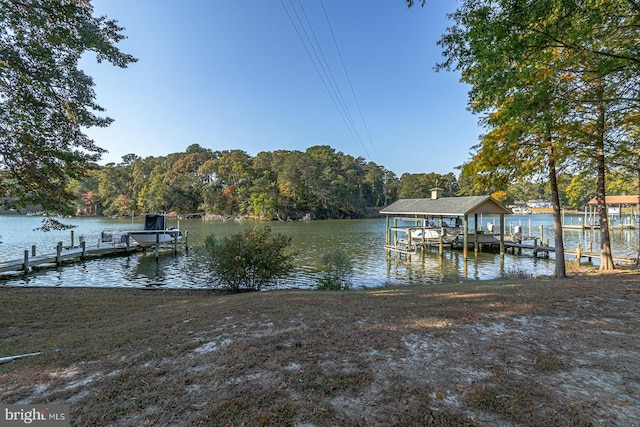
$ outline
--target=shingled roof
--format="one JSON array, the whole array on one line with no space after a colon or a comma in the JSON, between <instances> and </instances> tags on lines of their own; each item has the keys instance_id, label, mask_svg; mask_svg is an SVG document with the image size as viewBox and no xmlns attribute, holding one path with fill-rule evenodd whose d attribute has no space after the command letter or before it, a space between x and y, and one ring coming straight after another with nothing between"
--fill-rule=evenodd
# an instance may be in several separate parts
<instances>
[{"instance_id":1,"label":"shingled roof","mask_svg":"<svg viewBox=\"0 0 640 427\"><path fill-rule=\"evenodd\" d=\"M615 196L605 196L605 205L635 205L639 204L639 195L617 195ZM598 203L595 197L589 201L587 205L597 205Z\"/></svg>"},{"instance_id":2,"label":"shingled roof","mask_svg":"<svg viewBox=\"0 0 640 427\"><path fill-rule=\"evenodd\" d=\"M467 196L463 197L442 197L434 199L430 198L410 199L401 199L382 209L380 213L388 215L421 215L444 216L461 216L469 214L509 214L513 213L490 196Z\"/></svg>"}]
</instances>

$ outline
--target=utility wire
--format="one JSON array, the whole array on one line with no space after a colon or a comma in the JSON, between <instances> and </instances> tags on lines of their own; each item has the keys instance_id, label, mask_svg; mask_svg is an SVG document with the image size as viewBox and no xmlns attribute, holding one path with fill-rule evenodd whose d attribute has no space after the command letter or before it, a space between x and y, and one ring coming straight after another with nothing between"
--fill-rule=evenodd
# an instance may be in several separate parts
<instances>
[{"instance_id":1,"label":"utility wire","mask_svg":"<svg viewBox=\"0 0 640 427\"><path fill-rule=\"evenodd\" d=\"M378 160L378 156L374 145L367 125L361 110L359 102L352 84L338 44L334 33L327 13L324 4L323 0L320 0L323 12L335 46L348 83L364 128L366 132L368 139L370 145L373 151L374 155L374 160Z\"/></svg>"},{"instance_id":2,"label":"utility wire","mask_svg":"<svg viewBox=\"0 0 640 427\"><path fill-rule=\"evenodd\" d=\"M326 90L339 113L342 119L345 123L353 138L357 140L352 128L350 127L347 119L336 98L335 89L329 87L330 85L326 77L326 70L321 71L322 66L321 62L320 65L317 60L314 60L314 55L317 57L314 45L310 43L308 44L303 37L299 29L289 11L281 0L281 4L285 10L288 17L309 57ZM293 5L291 5L300 25L308 40L310 40L304 26L303 26L298 14ZM314 54L313 56L310 50L313 50Z\"/></svg>"},{"instance_id":3,"label":"utility wire","mask_svg":"<svg viewBox=\"0 0 640 427\"><path fill-rule=\"evenodd\" d=\"M291 0L288 0L296 20L285 4L284 0L280 0L280 2L313 65L334 105L338 111L344 123L360 149L364 153L366 157L370 158L369 154L351 114L329 64L311 23L300 0L298 2L301 12L300 14ZM324 14L328 24L344 70L367 134L371 145L373 147L370 136L351 83L334 35L329 22L324 5L322 5ZM299 14L304 16L304 22Z\"/></svg>"},{"instance_id":4,"label":"utility wire","mask_svg":"<svg viewBox=\"0 0 640 427\"><path fill-rule=\"evenodd\" d=\"M349 126L351 126L355 133L358 141L362 140L357 127L350 112L346 102L345 101L339 86L336 81L335 77L327 60L321 45L317 38L315 31L313 30L313 26L307 15L301 0L298 0L298 3L307 23L310 31L313 36L315 43L318 47L322 61L327 68L323 67L323 70L326 70L326 75L334 90L339 103L344 112L349 122Z\"/></svg>"}]
</instances>

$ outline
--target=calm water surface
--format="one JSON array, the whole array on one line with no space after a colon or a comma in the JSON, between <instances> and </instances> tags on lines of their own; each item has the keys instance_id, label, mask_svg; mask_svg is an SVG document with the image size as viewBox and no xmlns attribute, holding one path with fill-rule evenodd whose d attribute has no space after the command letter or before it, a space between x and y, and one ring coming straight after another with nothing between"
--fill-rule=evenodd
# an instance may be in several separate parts
<instances>
[{"instance_id":1,"label":"calm water surface","mask_svg":"<svg viewBox=\"0 0 640 427\"><path fill-rule=\"evenodd\" d=\"M269 225L274 232L283 233L291 237L296 266L294 274L279 283L281 288L313 288L322 273L322 256L333 249L342 248L350 253L354 262L354 287L380 287L389 284L431 284L454 281L491 279L510 272L529 272L533 274L552 274L554 266L552 259L535 259L530 256L512 256L507 254L502 264L498 254L480 253L476 258L471 251L468 261L464 263L461 250L445 250L444 257L440 258L435 247L423 256L414 255L410 261L387 255L384 249L385 219L368 219L363 220L329 220L325 221L260 223L256 222L229 223L205 222L198 220L169 221L169 226L177 226L190 232L190 250L186 253L182 248L176 257L169 253L164 254L156 261L152 252L133 254L127 257L95 259L35 273L28 276L1 276L0 285L25 286L167 287L176 288L199 288L212 285L212 280L203 246L205 236L210 234L221 236L238 232L248 227ZM65 246L70 244L70 231L43 232L34 230L41 225L42 217L0 216L0 260L21 259L25 250L36 244L38 254L55 252L57 242L62 241ZM65 223L74 225L75 245L82 234L90 246L96 244L102 231L142 229L142 220L123 220L87 217L65 219ZM553 244L552 220L550 215L510 216L506 221L506 228L521 225L524 234L539 236L541 225L544 239ZM633 255L637 253L638 239L636 230L614 230L614 252ZM573 249L578 241L585 249L590 242L595 249L599 247L599 232L566 230L565 235L565 246ZM484 217L482 223L493 221L491 217Z\"/></svg>"}]
</instances>

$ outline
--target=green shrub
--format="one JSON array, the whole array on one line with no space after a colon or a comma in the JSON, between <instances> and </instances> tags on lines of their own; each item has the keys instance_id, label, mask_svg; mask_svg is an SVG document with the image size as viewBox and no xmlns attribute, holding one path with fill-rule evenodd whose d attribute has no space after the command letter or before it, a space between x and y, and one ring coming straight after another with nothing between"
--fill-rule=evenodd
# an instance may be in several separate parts
<instances>
[{"instance_id":1,"label":"green shrub","mask_svg":"<svg viewBox=\"0 0 640 427\"><path fill-rule=\"evenodd\" d=\"M255 227L221 239L211 235L207 236L205 240L205 248L210 256L211 266L216 282L228 289L235 291L242 289L259 290L266 286L274 284L279 279L288 275L293 269L293 255L287 252L291 239L285 235L272 233L269 227Z\"/></svg>"},{"instance_id":2,"label":"green shrub","mask_svg":"<svg viewBox=\"0 0 640 427\"><path fill-rule=\"evenodd\" d=\"M325 271L322 277L318 279L318 283L317 288L321 290L345 290L350 288L353 274L353 263L348 253L345 250L337 249L323 255L322 261L325 268Z\"/></svg>"}]
</instances>

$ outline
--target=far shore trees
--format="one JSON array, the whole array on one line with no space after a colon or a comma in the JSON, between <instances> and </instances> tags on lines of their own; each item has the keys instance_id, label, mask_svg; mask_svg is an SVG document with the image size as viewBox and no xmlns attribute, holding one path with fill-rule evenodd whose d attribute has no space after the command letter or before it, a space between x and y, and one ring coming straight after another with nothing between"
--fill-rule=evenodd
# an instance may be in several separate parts
<instances>
[{"instance_id":1,"label":"far shore trees","mask_svg":"<svg viewBox=\"0 0 640 427\"><path fill-rule=\"evenodd\" d=\"M337 151L329 146L313 146L304 151L279 150L271 152L260 152L254 157L241 150L215 151L193 143L185 151L164 156L141 158L133 154L126 155L119 164L111 163L91 171L86 180L74 181L70 188L76 193L77 209L82 212L119 216L130 216L132 211L138 213L163 211L181 214L204 214L228 216L242 216L265 220L293 220L305 217L318 219L345 218L360 218L366 216L368 207L378 208L396 200L405 186L422 195L428 194L433 182L442 182L453 196L458 189L454 174L405 174L400 181L394 173L375 163ZM409 175L421 185L409 185ZM89 206L87 195L90 191L92 195Z\"/></svg>"},{"instance_id":2,"label":"far shore trees","mask_svg":"<svg viewBox=\"0 0 640 427\"><path fill-rule=\"evenodd\" d=\"M93 8L88 1L56 1L16 0L0 2L0 198L0 203L6 207L24 207L28 205L40 205L45 210L60 213L69 213L74 194L68 190L70 179L85 176L91 163L99 159L104 150L96 145L84 132L85 128L109 126L111 119L96 114L104 110L96 103L93 80L78 67L78 62L85 52L94 52L98 62L106 61L123 68L137 59L116 48L118 42L123 39L122 28L113 20L93 16Z\"/></svg>"}]
</instances>

